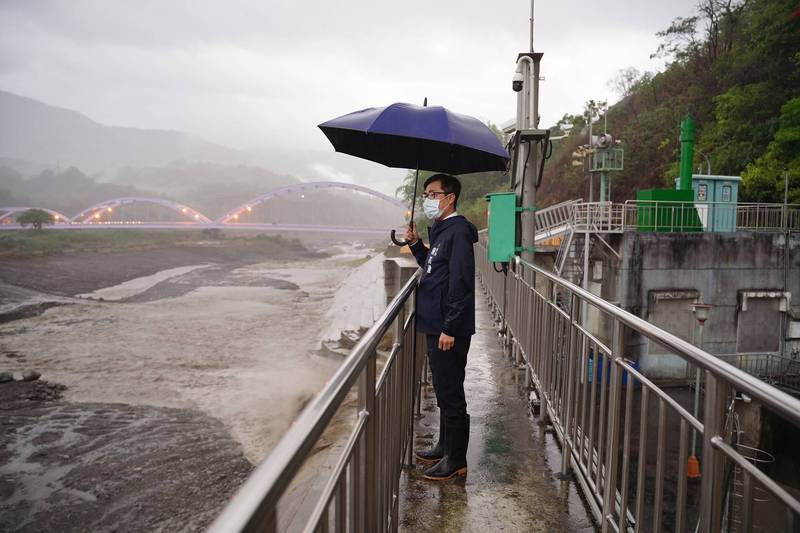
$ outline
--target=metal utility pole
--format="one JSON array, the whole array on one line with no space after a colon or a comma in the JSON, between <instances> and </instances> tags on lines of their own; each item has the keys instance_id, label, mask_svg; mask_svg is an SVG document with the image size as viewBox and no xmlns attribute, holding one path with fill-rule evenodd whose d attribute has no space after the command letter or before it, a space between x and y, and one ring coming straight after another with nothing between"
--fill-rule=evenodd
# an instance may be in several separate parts
<instances>
[{"instance_id":1,"label":"metal utility pole","mask_svg":"<svg viewBox=\"0 0 800 533\"><path fill-rule=\"evenodd\" d=\"M516 120L515 183L522 185L517 192L520 210L519 247L522 259L530 263L534 263L536 185L540 180L540 154L539 143L546 138L547 131L538 130L539 114L539 94L540 64L543 54L534 52L533 43L534 1L532 0L530 22L530 51L518 55L513 87L517 94L517 113Z\"/></svg>"},{"instance_id":2,"label":"metal utility pole","mask_svg":"<svg viewBox=\"0 0 800 533\"><path fill-rule=\"evenodd\" d=\"M709 316L711 305L702 303L696 303L692 305L692 310L698 322L698 336L696 344L703 351L703 332L705 324ZM687 477L695 479L701 477L698 458L697 457L697 431L692 427L691 452L687 462ZM693 408L693 416L699 420L700 389L701 377L701 370L698 366L695 371L694 397Z\"/></svg>"},{"instance_id":3,"label":"metal utility pole","mask_svg":"<svg viewBox=\"0 0 800 533\"><path fill-rule=\"evenodd\" d=\"M534 51L534 44L533 46L534 38L534 14L535 0L531 0L530 23L530 43L529 50L532 54Z\"/></svg>"},{"instance_id":4,"label":"metal utility pole","mask_svg":"<svg viewBox=\"0 0 800 533\"><path fill-rule=\"evenodd\" d=\"M592 141L592 118L591 111L587 113L588 121L588 140L587 144L589 152L589 175L590 179L589 186L589 203L593 203L593 177L594 173L591 170L591 160L592 156L591 152L593 144Z\"/></svg>"},{"instance_id":5,"label":"metal utility pole","mask_svg":"<svg viewBox=\"0 0 800 533\"><path fill-rule=\"evenodd\" d=\"M788 229L788 200L789 172L787 168L784 173L784 198L782 212L782 223L784 239L783 292L788 291L788 277L790 265L790 235ZM785 355L786 340L788 332L789 318L788 313L782 313L782 334L780 346L780 355L783 356Z\"/></svg>"}]
</instances>

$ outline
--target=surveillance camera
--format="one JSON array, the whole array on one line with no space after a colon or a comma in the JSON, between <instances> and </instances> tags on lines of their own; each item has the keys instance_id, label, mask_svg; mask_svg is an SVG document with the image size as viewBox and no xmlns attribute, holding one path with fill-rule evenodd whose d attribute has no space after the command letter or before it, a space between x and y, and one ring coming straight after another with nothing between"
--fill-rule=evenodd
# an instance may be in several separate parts
<instances>
[{"instance_id":1,"label":"surveillance camera","mask_svg":"<svg viewBox=\"0 0 800 533\"><path fill-rule=\"evenodd\" d=\"M518 92L522 91L523 87L523 83L524 79L522 74L519 72L515 72L512 81L512 87L513 91Z\"/></svg>"}]
</instances>

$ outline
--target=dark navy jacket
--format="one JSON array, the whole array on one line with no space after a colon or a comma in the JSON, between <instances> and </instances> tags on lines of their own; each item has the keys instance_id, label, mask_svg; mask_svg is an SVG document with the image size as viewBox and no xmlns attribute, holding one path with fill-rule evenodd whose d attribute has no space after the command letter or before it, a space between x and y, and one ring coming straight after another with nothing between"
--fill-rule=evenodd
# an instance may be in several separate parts
<instances>
[{"instance_id":1,"label":"dark navy jacket","mask_svg":"<svg viewBox=\"0 0 800 533\"><path fill-rule=\"evenodd\" d=\"M410 248L423 271L419 286L416 307L417 327L418 331L429 334L437 334L444 333L453 337L470 336L475 333L475 269L473 245L479 240L476 227L463 216L458 215L436 222L429 230L430 248L426 248L420 239Z\"/></svg>"}]
</instances>

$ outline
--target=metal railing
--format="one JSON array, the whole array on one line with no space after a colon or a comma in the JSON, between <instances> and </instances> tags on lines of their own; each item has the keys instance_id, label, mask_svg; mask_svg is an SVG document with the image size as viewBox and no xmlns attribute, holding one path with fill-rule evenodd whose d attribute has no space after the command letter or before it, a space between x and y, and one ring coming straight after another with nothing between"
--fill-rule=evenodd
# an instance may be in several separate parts
<instances>
[{"instance_id":1,"label":"metal railing","mask_svg":"<svg viewBox=\"0 0 800 533\"><path fill-rule=\"evenodd\" d=\"M605 233L621 233L625 228L625 204L621 204L609 202L602 202L582 203L584 202L574 205L574 211L575 217L573 222L573 226L576 231L602 232Z\"/></svg>"},{"instance_id":2,"label":"metal railing","mask_svg":"<svg viewBox=\"0 0 800 533\"><path fill-rule=\"evenodd\" d=\"M541 401L541 415L551 424L562 447L562 473L573 473L604 533L610 531L721 531L723 521L738 523L744 532L767 520L780 520L767 531L794 530L800 511L800 502L788 490L733 445L729 427L737 395L744 394L794 427L800 429L800 401L571 283L543 269L516 258L505 275L485 258L485 232L476 246L476 261L479 279L486 292L508 354L525 367L527 382L534 386ZM704 398L697 418L670 391L651 382L626 356L626 338L633 333L656 342L704 372ZM611 330L610 343L585 327L580 316L585 306L594 307ZM699 456L703 473L699 485L687 481L686 471L689 454ZM729 504L734 468L741 488L735 511ZM690 450L691 432L697 432L700 450ZM769 507L753 494L770 494Z\"/></svg>"},{"instance_id":3,"label":"metal railing","mask_svg":"<svg viewBox=\"0 0 800 533\"><path fill-rule=\"evenodd\" d=\"M777 232L786 230L791 231L800 231L800 204L763 204L751 203L749 204L738 204L737 211L737 228L746 230L772 231Z\"/></svg>"},{"instance_id":4,"label":"metal railing","mask_svg":"<svg viewBox=\"0 0 800 533\"><path fill-rule=\"evenodd\" d=\"M739 353L737 354L726 354L716 355L719 359L723 360L768 383L796 393L800 393L800 358L783 356L777 353Z\"/></svg>"},{"instance_id":5,"label":"metal railing","mask_svg":"<svg viewBox=\"0 0 800 533\"><path fill-rule=\"evenodd\" d=\"M800 231L800 204L737 203L705 202L643 201L629 200L622 204L613 204L621 206L623 210L622 223L622 231L635 230L643 215L653 220L653 225L657 225L661 231L672 231L689 230L702 231L710 229L733 231L793 232ZM613 216L613 222L617 222L617 217Z\"/></svg>"},{"instance_id":6,"label":"metal railing","mask_svg":"<svg viewBox=\"0 0 800 533\"><path fill-rule=\"evenodd\" d=\"M571 225L574 218L574 206L578 205L582 203L582 199L576 199L552 205L548 207L536 211L535 215L536 221L536 241L547 239L561 234Z\"/></svg>"},{"instance_id":7,"label":"metal railing","mask_svg":"<svg viewBox=\"0 0 800 533\"><path fill-rule=\"evenodd\" d=\"M650 220L653 227L659 231L732 231L795 232L800 231L800 204L789 204L698 202L648 201L629 200L624 203L600 202L587 202L577 199L553 205L536 212L536 242L551 238L570 232L621 233L627 231L636 231L642 224L642 220Z\"/></svg>"},{"instance_id":8,"label":"metal railing","mask_svg":"<svg viewBox=\"0 0 800 533\"><path fill-rule=\"evenodd\" d=\"M617 233L637 230L644 219L652 221L652 225L660 231L705 231L709 230L778 232L785 231L793 232L800 231L800 204L741 203L737 204L714 202L643 201L629 200L624 203L600 202L584 202L580 199L554 205L537 212L537 240L556 236L570 229L580 232Z\"/></svg>"},{"instance_id":9,"label":"metal railing","mask_svg":"<svg viewBox=\"0 0 800 533\"><path fill-rule=\"evenodd\" d=\"M402 465L411 463L414 406L419 397L419 385L424 353L415 329L414 310L415 291L419 276L418 270L403 287L379 319L364 335L323 389L302 412L265 460L258 466L210 528L212 533L293 531L316 532L377 532L396 531L398 523L399 483ZM350 420L350 432L328 460L325 468L313 464L313 487L292 488L293 481L309 459L317 454L320 437L331 428L333 421ZM303 499L302 505L295 503L293 512L284 512L289 506L285 498ZM341 411L352 408L351 416Z\"/></svg>"}]
</instances>

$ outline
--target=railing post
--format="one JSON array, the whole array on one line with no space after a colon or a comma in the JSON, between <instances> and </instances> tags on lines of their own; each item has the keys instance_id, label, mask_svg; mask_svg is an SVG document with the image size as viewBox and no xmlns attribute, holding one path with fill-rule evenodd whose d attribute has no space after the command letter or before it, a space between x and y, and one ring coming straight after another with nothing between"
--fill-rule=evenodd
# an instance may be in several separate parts
<instances>
[{"instance_id":1,"label":"railing post","mask_svg":"<svg viewBox=\"0 0 800 533\"><path fill-rule=\"evenodd\" d=\"M602 533L608 533L610 524L614 522L614 513L616 505L616 486L619 439L619 414L621 397L622 367L616 361L623 358L623 342L624 324L615 320L612 343L612 356L610 366L610 395L608 411L609 415L606 437L607 441L605 468L605 484L604 489ZM602 379L607 379L604 375Z\"/></svg>"},{"instance_id":2,"label":"railing post","mask_svg":"<svg viewBox=\"0 0 800 533\"><path fill-rule=\"evenodd\" d=\"M366 412L368 416L365 428L364 439L364 463L362 471L364 477L362 485L364 492L363 497L362 516L363 532L368 533L378 531L379 522L376 515L377 507L376 499L377 495L376 442L377 435L376 404L376 367L375 352L368 357L366 366L362 374L359 386L359 410Z\"/></svg>"},{"instance_id":3,"label":"railing post","mask_svg":"<svg viewBox=\"0 0 800 533\"><path fill-rule=\"evenodd\" d=\"M573 425L573 401L575 385L575 372L576 362L580 359L576 357L577 345L578 345L577 336L576 320L579 312L579 299L573 292L571 296L569 322L568 374L567 381L566 407L563 422L563 436L561 474L565 475L569 474L572 442L572 436L571 429Z\"/></svg>"},{"instance_id":4,"label":"railing post","mask_svg":"<svg viewBox=\"0 0 800 533\"><path fill-rule=\"evenodd\" d=\"M705 370L705 389L703 429L703 472L701 488L700 531L720 531L724 496L723 482L725 477L724 466L724 455L714 447L712 440L716 437L722 436L726 411L727 393L725 385L716 378L710 371Z\"/></svg>"}]
</instances>

